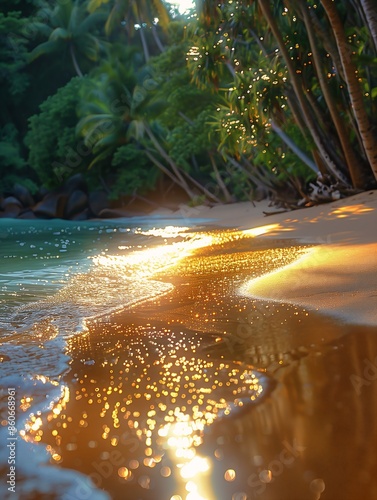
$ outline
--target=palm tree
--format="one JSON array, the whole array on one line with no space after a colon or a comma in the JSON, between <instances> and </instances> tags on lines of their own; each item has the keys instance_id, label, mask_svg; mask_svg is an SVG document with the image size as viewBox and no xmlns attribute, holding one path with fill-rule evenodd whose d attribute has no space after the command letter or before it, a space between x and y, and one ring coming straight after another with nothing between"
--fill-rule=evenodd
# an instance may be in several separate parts
<instances>
[{"instance_id":1,"label":"palm tree","mask_svg":"<svg viewBox=\"0 0 377 500\"><path fill-rule=\"evenodd\" d=\"M30 54L31 61L46 54L61 53L68 48L71 60L76 73L80 77L84 76L78 60L78 54L91 61L98 61L102 45L98 38L92 32L103 22L106 17L104 13L100 11L88 14L83 3L76 0L66 0L63 2L59 2L53 11L50 11L50 23L47 25L40 26L40 32L49 32L48 40L37 46Z\"/></svg>"},{"instance_id":2,"label":"palm tree","mask_svg":"<svg viewBox=\"0 0 377 500\"><path fill-rule=\"evenodd\" d=\"M155 43L158 47L160 51L163 51L163 46L157 32L157 26L161 27L165 31L170 21L170 16L166 7L162 0L113 0L113 4L105 26L105 30L108 35L118 28L124 27L127 32L129 37L133 38L135 31L139 34L143 49L145 61L148 61L150 57L150 52L147 39L145 35L146 29L150 29L154 38ZM104 4L108 4L110 0L90 0L88 6L89 12L94 12Z\"/></svg>"},{"instance_id":3,"label":"palm tree","mask_svg":"<svg viewBox=\"0 0 377 500\"><path fill-rule=\"evenodd\" d=\"M259 0L259 5L262 12L270 27L272 33L278 45L280 53L284 59L289 75L290 82L294 90L295 95L299 103L302 116L321 157L327 168L335 178L343 184L348 186L348 179L340 170L330 155L329 151L324 140L319 131L315 118L309 105L303 89L301 79L288 52L286 45L284 41L276 19L272 13L269 0Z\"/></svg>"},{"instance_id":4,"label":"palm tree","mask_svg":"<svg viewBox=\"0 0 377 500\"><path fill-rule=\"evenodd\" d=\"M119 74L117 79L112 78L109 73L102 73L102 77L93 82L93 89L83 97L79 112L82 117L78 123L76 128L78 135L83 137L85 145L92 150L94 158L89 167L90 168L97 164L111 163L111 158L119 146L131 143L139 144L141 154L145 154L150 161L167 177L184 190L192 200L198 192L215 202L219 202L219 200L172 159L166 147L164 138L165 132L159 124L150 118L154 108L159 105L150 98L149 91L142 85L135 85L131 92L124 83L125 79Z\"/></svg>"},{"instance_id":5,"label":"palm tree","mask_svg":"<svg viewBox=\"0 0 377 500\"><path fill-rule=\"evenodd\" d=\"M353 112L359 131L364 148L365 153L375 178L377 181L377 144L375 132L374 132L365 108L363 94L358 77L358 71L352 59L352 55L349 49L343 24L341 20L335 4L332 0L321 0L323 6L327 15L334 36L336 41L341 61L342 67L350 98Z\"/></svg>"},{"instance_id":6,"label":"palm tree","mask_svg":"<svg viewBox=\"0 0 377 500\"><path fill-rule=\"evenodd\" d=\"M314 14L311 9L308 9L306 2L302 1L298 3L298 12L303 20L311 50L313 57L313 65L320 87L322 93L340 142L344 159L349 171L353 186L357 188L364 189L366 178L364 165L354 151L345 122L340 113L338 103L331 92L329 84L329 78L325 75L326 69L321 58L319 41L314 26L313 20Z\"/></svg>"},{"instance_id":7,"label":"palm tree","mask_svg":"<svg viewBox=\"0 0 377 500\"><path fill-rule=\"evenodd\" d=\"M360 0L360 3L364 12L365 17L373 42L375 51L377 52L377 3L373 0Z\"/></svg>"}]
</instances>

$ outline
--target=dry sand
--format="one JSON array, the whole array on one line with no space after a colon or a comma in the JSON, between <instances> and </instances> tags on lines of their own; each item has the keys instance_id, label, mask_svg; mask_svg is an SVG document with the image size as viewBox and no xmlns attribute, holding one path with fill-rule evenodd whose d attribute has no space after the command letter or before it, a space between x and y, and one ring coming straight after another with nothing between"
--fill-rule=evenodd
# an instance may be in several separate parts
<instances>
[{"instance_id":1,"label":"dry sand","mask_svg":"<svg viewBox=\"0 0 377 500\"><path fill-rule=\"evenodd\" d=\"M271 215L265 215L276 210L265 201L253 204L248 202L214 207L181 208L175 215L187 218L197 218L212 219L212 223L220 226L247 229L259 228L255 232L257 238L288 238L315 245L308 253L294 263L279 270L250 281L244 288L245 293L255 297L293 303L339 316L352 323L377 325L377 191L369 191L357 195L319 206Z\"/></svg>"}]
</instances>

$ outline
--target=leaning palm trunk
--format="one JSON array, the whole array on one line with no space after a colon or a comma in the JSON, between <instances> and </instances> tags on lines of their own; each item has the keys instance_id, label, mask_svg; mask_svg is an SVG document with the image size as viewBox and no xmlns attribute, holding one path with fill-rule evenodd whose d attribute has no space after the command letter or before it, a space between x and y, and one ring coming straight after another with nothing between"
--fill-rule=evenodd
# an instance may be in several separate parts
<instances>
[{"instance_id":1,"label":"leaning palm trunk","mask_svg":"<svg viewBox=\"0 0 377 500\"><path fill-rule=\"evenodd\" d=\"M73 65L77 74L79 77L83 77L83 74L79 66L76 56L73 44L71 42L69 48L70 49L70 53Z\"/></svg>"},{"instance_id":2,"label":"leaning palm trunk","mask_svg":"<svg viewBox=\"0 0 377 500\"><path fill-rule=\"evenodd\" d=\"M176 184L182 188L190 198L191 198L195 197L193 193L186 184L182 184L179 179L177 179L175 175L167 168L153 155L151 151L147 150L145 150L145 154L154 165L163 173L168 177Z\"/></svg>"},{"instance_id":3,"label":"leaning palm trunk","mask_svg":"<svg viewBox=\"0 0 377 500\"><path fill-rule=\"evenodd\" d=\"M148 62L150 58L149 51L145 35L142 25L139 30L142 44L145 61Z\"/></svg>"},{"instance_id":4,"label":"leaning palm trunk","mask_svg":"<svg viewBox=\"0 0 377 500\"><path fill-rule=\"evenodd\" d=\"M340 18L334 2L331 0L321 0L329 20L337 45L350 98L354 115L359 129L362 140L365 153L366 156L375 178L377 181L377 145L376 134L373 132L372 127L365 109L362 91L357 75L357 70L351 58L351 54L348 46L344 29L343 24Z\"/></svg>"},{"instance_id":5,"label":"leaning palm trunk","mask_svg":"<svg viewBox=\"0 0 377 500\"><path fill-rule=\"evenodd\" d=\"M278 44L280 52L284 58L290 78L293 87L301 108L301 111L306 123L306 125L323 160L328 171L337 179L344 184L348 186L348 180L338 168L332 160L317 130L316 124L314 120L303 92L301 84L286 48L285 44L278 26L272 14L270 7L270 0L259 0L259 5L265 18L268 23L273 34Z\"/></svg>"},{"instance_id":6,"label":"leaning palm trunk","mask_svg":"<svg viewBox=\"0 0 377 500\"><path fill-rule=\"evenodd\" d=\"M273 120L270 120L272 130L278 135L281 139L296 155L299 158L314 172L319 175L319 170L317 166L293 141Z\"/></svg>"},{"instance_id":7,"label":"leaning palm trunk","mask_svg":"<svg viewBox=\"0 0 377 500\"><path fill-rule=\"evenodd\" d=\"M188 192L190 189L177 166L159 143L149 126L145 124L145 130L149 138L160 155L165 159L172 169L176 178L179 182L182 187Z\"/></svg>"},{"instance_id":8,"label":"leaning palm trunk","mask_svg":"<svg viewBox=\"0 0 377 500\"><path fill-rule=\"evenodd\" d=\"M152 25L152 29L151 27L153 37L157 46L161 53L165 51L165 47L163 45L159 36L157 32L157 29L155 25Z\"/></svg>"},{"instance_id":9,"label":"leaning palm trunk","mask_svg":"<svg viewBox=\"0 0 377 500\"><path fill-rule=\"evenodd\" d=\"M294 142L277 124L273 119L270 119L271 128L290 149L312 170L317 174L320 172L317 166ZM302 120L298 118L298 115L295 115L296 110L291 108L294 108L290 101L291 110L295 120L301 131L305 137L304 126ZM254 40L260 48L265 57L268 57L268 54L264 46L256 35L252 30L249 30L252 35Z\"/></svg>"},{"instance_id":10,"label":"leaning palm trunk","mask_svg":"<svg viewBox=\"0 0 377 500\"><path fill-rule=\"evenodd\" d=\"M229 204L232 200L233 202L232 197L227 188L223 180L217 167L216 162L213 156L212 152L209 152L209 156L211 163L215 176L217 184L221 190L224 196L225 201Z\"/></svg>"},{"instance_id":11,"label":"leaning palm trunk","mask_svg":"<svg viewBox=\"0 0 377 500\"><path fill-rule=\"evenodd\" d=\"M301 10L308 36L309 41L313 55L314 65L318 79L327 107L329 111L339 139L343 152L345 161L354 187L362 189L365 185L365 175L363 175L364 168L360 161L356 156L351 145L344 123L334 103L329 87L322 70L322 65L311 21L307 7L303 5Z\"/></svg>"},{"instance_id":12,"label":"leaning palm trunk","mask_svg":"<svg viewBox=\"0 0 377 500\"><path fill-rule=\"evenodd\" d=\"M375 0L360 0L360 3L364 12L366 20L371 36L373 40L375 50L377 53L377 5Z\"/></svg>"},{"instance_id":13,"label":"leaning palm trunk","mask_svg":"<svg viewBox=\"0 0 377 500\"><path fill-rule=\"evenodd\" d=\"M143 50L145 61L146 62L148 62L150 58L149 50L147 42L143 28L143 24L140 20L140 17L138 12L137 11L136 17L138 25L140 26L138 30L139 32Z\"/></svg>"},{"instance_id":14,"label":"leaning palm trunk","mask_svg":"<svg viewBox=\"0 0 377 500\"><path fill-rule=\"evenodd\" d=\"M190 198L194 198L195 194L191 189L185 178L208 198L216 203L220 203L220 200L185 171L180 169L164 149L159 143L157 139L148 125L145 125L145 130L148 136L156 149L161 156L168 164L171 168L174 175L174 178L170 176L175 182L183 188L190 197Z\"/></svg>"}]
</instances>

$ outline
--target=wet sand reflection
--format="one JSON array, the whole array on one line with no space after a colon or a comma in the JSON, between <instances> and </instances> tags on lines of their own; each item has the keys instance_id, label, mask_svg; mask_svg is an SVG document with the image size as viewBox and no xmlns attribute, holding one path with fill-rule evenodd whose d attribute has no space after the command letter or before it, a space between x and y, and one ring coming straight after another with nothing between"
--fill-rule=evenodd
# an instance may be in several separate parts
<instances>
[{"instance_id":1,"label":"wet sand reflection","mask_svg":"<svg viewBox=\"0 0 377 500\"><path fill-rule=\"evenodd\" d=\"M374 499L377 493L375 452L377 403L377 341L372 328L352 327L290 305L266 303L240 296L237 290L247 277L260 274L260 266L278 266L295 253L289 248L251 251L236 242L229 242L219 247L199 250L157 277L175 285L174 292L136 308L90 324L88 333L70 338L68 348L72 361L63 399L47 416L30 422L28 438L46 443L54 463L86 473L97 486L104 489L115 499L194 500L242 500L258 498L263 500ZM84 498L85 488L79 484L77 498Z\"/></svg>"}]
</instances>

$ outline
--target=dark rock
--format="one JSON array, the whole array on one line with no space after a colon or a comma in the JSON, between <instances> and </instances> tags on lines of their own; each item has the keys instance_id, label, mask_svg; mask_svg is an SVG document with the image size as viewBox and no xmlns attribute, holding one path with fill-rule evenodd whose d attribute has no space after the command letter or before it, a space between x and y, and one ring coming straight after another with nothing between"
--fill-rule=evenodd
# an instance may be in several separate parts
<instances>
[{"instance_id":1,"label":"dark rock","mask_svg":"<svg viewBox=\"0 0 377 500\"><path fill-rule=\"evenodd\" d=\"M22 211L18 216L19 219L31 219L29 220L37 219L37 217L31 209L27 209L29 210Z\"/></svg>"},{"instance_id":2,"label":"dark rock","mask_svg":"<svg viewBox=\"0 0 377 500\"><path fill-rule=\"evenodd\" d=\"M8 203L6 206L4 211L0 213L0 217L3 218L16 218L19 214L21 212L21 208L18 204L12 203Z\"/></svg>"},{"instance_id":3,"label":"dark rock","mask_svg":"<svg viewBox=\"0 0 377 500\"><path fill-rule=\"evenodd\" d=\"M88 191L87 184L84 177L81 173L79 173L69 178L64 184L62 190L66 193L70 194L77 190L84 191L86 194Z\"/></svg>"},{"instance_id":4,"label":"dark rock","mask_svg":"<svg viewBox=\"0 0 377 500\"><path fill-rule=\"evenodd\" d=\"M72 192L67 201L64 214L66 218L70 219L77 214L81 213L87 208L88 202L88 196L84 191L80 190L76 190Z\"/></svg>"},{"instance_id":5,"label":"dark rock","mask_svg":"<svg viewBox=\"0 0 377 500\"><path fill-rule=\"evenodd\" d=\"M21 202L23 206L27 208L33 206L34 204L34 200L30 193L28 189L20 184L16 183L13 187L13 193L16 198Z\"/></svg>"},{"instance_id":6,"label":"dark rock","mask_svg":"<svg viewBox=\"0 0 377 500\"><path fill-rule=\"evenodd\" d=\"M6 210L8 205L16 205L20 207L21 208L23 208L22 202L15 197L13 196L9 196L4 199L1 206L2 210Z\"/></svg>"},{"instance_id":7,"label":"dark rock","mask_svg":"<svg viewBox=\"0 0 377 500\"><path fill-rule=\"evenodd\" d=\"M109 207L108 197L107 193L103 190L98 190L91 192L89 195L89 207L93 216L98 217L101 211Z\"/></svg>"},{"instance_id":8,"label":"dark rock","mask_svg":"<svg viewBox=\"0 0 377 500\"><path fill-rule=\"evenodd\" d=\"M105 208L107 209L103 209L99 214L98 217L103 218L112 218L129 217L133 217L137 216L142 215L142 214L124 210L120 209L115 209Z\"/></svg>"},{"instance_id":9,"label":"dark rock","mask_svg":"<svg viewBox=\"0 0 377 500\"><path fill-rule=\"evenodd\" d=\"M43 187L40 187L36 195L35 196L36 202L39 202L43 200L50 192L46 187L42 186Z\"/></svg>"},{"instance_id":10,"label":"dark rock","mask_svg":"<svg viewBox=\"0 0 377 500\"><path fill-rule=\"evenodd\" d=\"M62 193L49 193L32 209L37 217L54 218L64 218L64 211L67 200L67 195Z\"/></svg>"}]
</instances>

